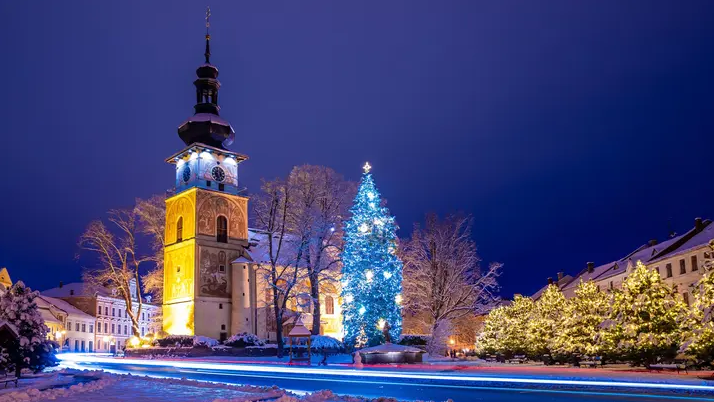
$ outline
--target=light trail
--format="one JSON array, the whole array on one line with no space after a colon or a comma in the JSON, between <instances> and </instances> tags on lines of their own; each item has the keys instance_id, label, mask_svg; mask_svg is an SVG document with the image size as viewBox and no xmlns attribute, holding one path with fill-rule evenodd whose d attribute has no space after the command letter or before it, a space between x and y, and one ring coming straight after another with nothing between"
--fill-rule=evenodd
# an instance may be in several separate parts
<instances>
[{"instance_id":1,"label":"light trail","mask_svg":"<svg viewBox=\"0 0 714 402\"><path fill-rule=\"evenodd\" d=\"M76 363L95 363L113 365L132 365L158 367L169 367L200 370L217 370L227 372L246 372L276 374L308 374L353 377L390 378L416 380L449 381L456 381L490 383L504 383L538 385L583 386L621 388L656 389L656 390L714 392L714 386L710 385L682 384L646 382L621 381L568 380L564 379L525 378L498 376L469 376L369 370L338 369L285 366L272 366L268 367L250 364L209 363L203 362L150 360L125 358L119 359L106 356L67 353L58 355L60 360Z\"/></svg>"}]
</instances>

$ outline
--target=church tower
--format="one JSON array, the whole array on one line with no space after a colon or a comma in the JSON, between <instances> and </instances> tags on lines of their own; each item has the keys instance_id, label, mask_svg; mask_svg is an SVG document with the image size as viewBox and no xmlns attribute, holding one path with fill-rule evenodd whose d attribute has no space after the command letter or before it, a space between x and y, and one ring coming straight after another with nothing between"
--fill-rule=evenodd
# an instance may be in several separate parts
<instances>
[{"instance_id":1,"label":"church tower","mask_svg":"<svg viewBox=\"0 0 714 402\"><path fill-rule=\"evenodd\" d=\"M238 165L248 157L226 149L235 139L235 132L229 123L219 116L218 95L220 86L217 67L210 63L209 9L206 16L206 34L205 63L198 67L194 84L196 91L195 114L178 127L179 136L187 146L166 160L175 166L175 194L166 200L163 321L164 331L177 335L200 335L223 339L232 331L231 318L233 288L240 289L231 282L243 282L242 273L232 272L231 262L243 255L248 243L247 197L239 195Z\"/></svg>"}]
</instances>

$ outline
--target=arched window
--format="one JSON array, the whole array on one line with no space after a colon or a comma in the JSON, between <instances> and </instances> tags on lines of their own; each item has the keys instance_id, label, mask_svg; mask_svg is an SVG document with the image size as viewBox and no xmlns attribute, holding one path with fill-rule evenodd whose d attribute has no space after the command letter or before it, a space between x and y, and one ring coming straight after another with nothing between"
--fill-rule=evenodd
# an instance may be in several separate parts
<instances>
[{"instance_id":1,"label":"arched window","mask_svg":"<svg viewBox=\"0 0 714 402\"><path fill-rule=\"evenodd\" d=\"M225 216L217 216L217 242L227 243L228 237L228 224L227 220Z\"/></svg>"},{"instance_id":2,"label":"arched window","mask_svg":"<svg viewBox=\"0 0 714 402\"><path fill-rule=\"evenodd\" d=\"M176 242L181 242L183 239L183 218L179 216L176 226Z\"/></svg>"},{"instance_id":3,"label":"arched window","mask_svg":"<svg viewBox=\"0 0 714 402\"><path fill-rule=\"evenodd\" d=\"M334 301L333 297L329 296L325 296L325 313L328 314L334 314Z\"/></svg>"}]
</instances>

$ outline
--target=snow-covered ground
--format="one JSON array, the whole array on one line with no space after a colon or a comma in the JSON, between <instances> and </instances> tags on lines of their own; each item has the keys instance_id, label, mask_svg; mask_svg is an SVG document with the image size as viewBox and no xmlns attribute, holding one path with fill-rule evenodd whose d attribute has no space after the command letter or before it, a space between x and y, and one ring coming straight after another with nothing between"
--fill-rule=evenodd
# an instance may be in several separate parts
<instances>
[{"instance_id":1,"label":"snow-covered ground","mask_svg":"<svg viewBox=\"0 0 714 402\"><path fill-rule=\"evenodd\" d=\"M114 402L126 401L128 397L133 402L143 402L147 401L158 402L243 402L256 401L295 402L368 402L374 400L370 399L336 395L329 391L320 391L313 393L296 393L273 387L240 386L227 384L180 379L158 378L130 375L113 374L101 371L59 370L22 379L18 388L11 388L0 390L0 402L36 402L56 400L66 402L84 402L91 401ZM381 402L398 401L391 399L380 399Z\"/></svg>"}]
</instances>

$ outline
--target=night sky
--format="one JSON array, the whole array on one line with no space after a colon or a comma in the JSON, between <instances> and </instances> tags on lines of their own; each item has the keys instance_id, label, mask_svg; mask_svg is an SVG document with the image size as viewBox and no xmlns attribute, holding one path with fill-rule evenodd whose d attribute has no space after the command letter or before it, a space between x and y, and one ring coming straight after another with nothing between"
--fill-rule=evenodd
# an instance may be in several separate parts
<instances>
[{"instance_id":1,"label":"night sky","mask_svg":"<svg viewBox=\"0 0 714 402\"><path fill-rule=\"evenodd\" d=\"M575 274L589 261L604 263L621 257L651 238L665 239L670 229L684 233L698 216L714 219L714 3L710 1L481 1L473 1L212 1L212 62L219 67L221 115L237 130L232 150L249 155L238 178L252 193L259 189L260 179L286 175L294 164L324 164L357 181L366 160L405 237L426 212L464 211L474 215L476 241L484 261L504 262L503 295L534 292L559 270ZM203 62L205 1L47 1L4 1L0 3L0 34L2 47L0 112L2 141L0 209L0 266L7 266L11 276L41 290L79 279L82 266L75 260L77 238L88 223L112 208L131 206L134 198L160 193L173 186L173 168L163 160L184 146L175 130L193 112L195 68Z\"/></svg>"}]
</instances>

